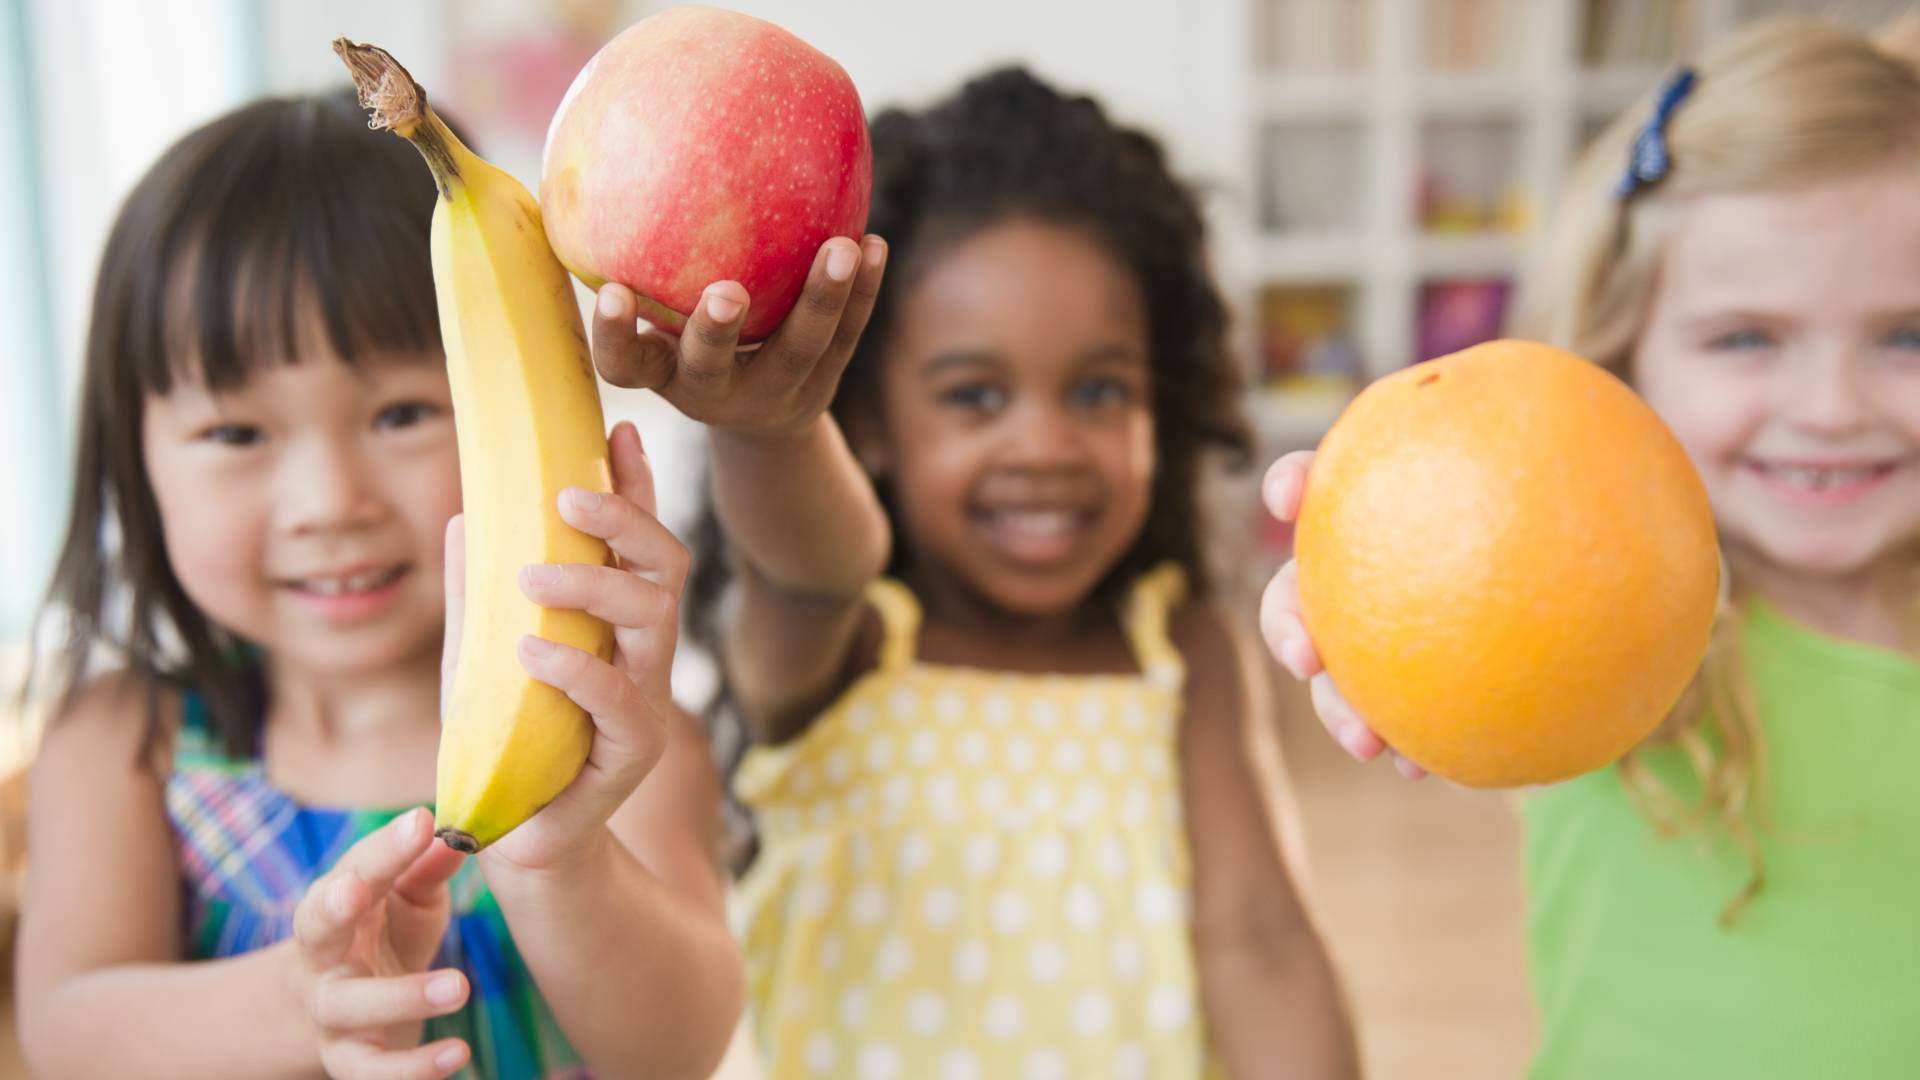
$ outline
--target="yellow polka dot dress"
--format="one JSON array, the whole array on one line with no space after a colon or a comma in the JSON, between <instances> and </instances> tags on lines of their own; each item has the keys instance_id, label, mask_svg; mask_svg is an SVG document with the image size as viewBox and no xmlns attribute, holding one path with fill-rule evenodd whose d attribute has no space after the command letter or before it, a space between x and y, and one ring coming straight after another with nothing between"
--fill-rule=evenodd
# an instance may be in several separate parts
<instances>
[{"instance_id":1,"label":"yellow polka dot dress","mask_svg":"<svg viewBox=\"0 0 1920 1080\"><path fill-rule=\"evenodd\" d=\"M762 853L741 887L736 915L748 961L755 1026L769 1078L1177 1078L1204 1076L1208 1063L1188 918L1190 875L1176 760L1184 667L1167 634L1168 613L1184 591L1178 568L1163 567L1137 581L1125 606L1125 623L1141 675L1037 676L920 663L915 656L920 609L901 584L880 581L869 594L887 629L880 662L793 743L749 753L735 786L760 823Z\"/></svg>"}]
</instances>

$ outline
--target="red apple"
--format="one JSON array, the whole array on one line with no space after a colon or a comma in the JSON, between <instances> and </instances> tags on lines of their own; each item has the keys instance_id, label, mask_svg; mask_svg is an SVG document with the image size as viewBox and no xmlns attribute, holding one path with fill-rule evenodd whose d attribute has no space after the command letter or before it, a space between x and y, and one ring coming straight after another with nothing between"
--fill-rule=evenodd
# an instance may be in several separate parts
<instances>
[{"instance_id":1,"label":"red apple","mask_svg":"<svg viewBox=\"0 0 1920 1080\"><path fill-rule=\"evenodd\" d=\"M639 294L643 316L661 328L678 333L708 283L736 279L751 297L740 339L757 342L770 334L795 304L820 245L833 236L862 237L871 191L871 153L862 105L848 76L837 63L780 27L760 19L722 10L682 6L647 17L608 42L577 76L550 124L543 157L540 197L547 236L560 261L591 287L617 281Z\"/></svg>"}]
</instances>

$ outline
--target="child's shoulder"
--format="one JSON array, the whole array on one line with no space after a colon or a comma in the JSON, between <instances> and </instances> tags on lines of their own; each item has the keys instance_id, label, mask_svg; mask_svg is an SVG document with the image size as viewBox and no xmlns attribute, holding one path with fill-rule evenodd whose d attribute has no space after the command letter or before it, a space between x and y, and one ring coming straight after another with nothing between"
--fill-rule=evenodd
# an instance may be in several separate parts
<instances>
[{"instance_id":1,"label":"child's shoulder","mask_svg":"<svg viewBox=\"0 0 1920 1080\"><path fill-rule=\"evenodd\" d=\"M1239 714L1253 704L1252 682L1262 671L1254 639L1241 620L1215 601L1190 598L1182 601L1169 613L1168 634L1187 669L1186 690L1189 716L1201 713L1212 715Z\"/></svg>"},{"instance_id":2,"label":"child's shoulder","mask_svg":"<svg viewBox=\"0 0 1920 1080\"><path fill-rule=\"evenodd\" d=\"M180 717L180 691L147 675L132 671L117 671L98 676L78 688L69 701L50 716L34 758L33 775L38 782L63 782L61 778L98 777L103 763L123 762L136 773L162 779L169 770ZM148 739L149 717L158 713L160 728Z\"/></svg>"}]
</instances>

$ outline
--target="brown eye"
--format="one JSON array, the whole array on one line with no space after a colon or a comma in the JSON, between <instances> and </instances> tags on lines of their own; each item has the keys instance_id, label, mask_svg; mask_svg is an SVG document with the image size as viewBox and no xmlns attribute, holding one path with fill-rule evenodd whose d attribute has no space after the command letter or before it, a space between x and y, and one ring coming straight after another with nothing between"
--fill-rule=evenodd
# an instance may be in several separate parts
<instances>
[{"instance_id":1,"label":"brown eye","mask_svg":"<svg viewBox=\"0 0 1920 1080\"><path fill-rule=\"evenodd\" d=\"M954 385L943 390L938 397L942 403L971 411L984 412L994 412L1004 408L1008 402L1009 396L1003 389L993 384L984 382L974 382Z\"/></svg>"},{"instance_id":2,"label":"brown eye","mask_svg":"<svg viewBox=\"0 0 1920 1080\"><path fill-rule=\"evenodd\" d=\"M375 429L390 429L411 427L431 418L441 412L437 406L426 402L405 402L391 405L381 411L375 419Z\"/></svg>"},{"instance_id":3,"label":"brown eye","mask_svg":"<svg viewBox=\"0 0 1920 1080\"><path fill-rule=\"evenodd\" d=\"M1090 378L1076 383L1069 392L1069 399L1074 404L1087 407L1098 407L1127 404L1135 397L1132 387L1120 380L1109 378Z\"/></svg>"},{"instance_id":4,"label":"brown eye","mask_svg":"<svg viewBox=\"0 0 1920 1080\"><path fill-rule=\"evenodd\" d=\"M242 447L255 445L264 440L264 434L258 426L243 424L222 424L211 427L201 434L201 439L227 446Z\"/></svg>"}]
</instances>

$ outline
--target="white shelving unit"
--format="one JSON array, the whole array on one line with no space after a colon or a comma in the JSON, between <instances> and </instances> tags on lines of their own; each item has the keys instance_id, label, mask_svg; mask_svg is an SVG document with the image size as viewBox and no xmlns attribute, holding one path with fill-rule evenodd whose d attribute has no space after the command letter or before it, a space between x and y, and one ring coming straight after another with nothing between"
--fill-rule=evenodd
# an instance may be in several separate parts
<instances>
[{"instance_id":1,"label":"white shelving unit","mask_svg":"<svg viewBox=\"0 0 1920 1080\"><path fill-rule=\"evenodd\" d=\"M1472 71L1437 70L1429 60L1430 21L1451 10L1445 0L1241 0L1252 48L1247 49L1246 182L1252 193L1251 242L1227 253L1243 288L1242 310L1258 313L1260 293L1269 287L1338 286L1352 290L1352 330L1368 380L1414 361L1416 309L1422 283L1442 279L1513 277L1520 270L1587 125L1631 105L1660 81L1669 65L1651 63L1592 70L1583 63L1583 28L1593 0L1526 0L1505 10L1526 25L1505 28L1525 44L1502 66ZM1525 228L1515 232L1428 232L1419 219L1416 194L1423 168L1422 134L1429 124L1493 119L1512 133L1517 187L1526 193ZM1356 208L1349 225L1311 230L1272 229L1263 203L1268 133L1277 128L1350 125L1357 135ZM1364 5L1366 53L1352 70L1282 70L1264 65L1279 4ZM1267 394L1257 410L1263 434L1274 449L1311 445L1337 413L1339 401L1303 402ZM1688 43L1713 38L1740 22L1752 0L1693 0L1681 6L1690 24L1679 37Z\"/></svg>"}]
</instances>

